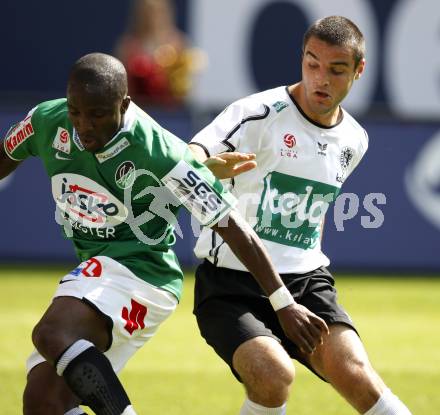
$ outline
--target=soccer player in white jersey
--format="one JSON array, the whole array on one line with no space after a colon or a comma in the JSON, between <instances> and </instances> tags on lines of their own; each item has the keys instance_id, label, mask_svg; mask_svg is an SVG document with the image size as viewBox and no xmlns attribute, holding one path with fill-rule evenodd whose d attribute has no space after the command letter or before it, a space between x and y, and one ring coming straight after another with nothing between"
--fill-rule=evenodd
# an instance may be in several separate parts
<instances>
[{"instance_id":1,"label":"soccer player in white jersey","mask_svg":"<svg viewBox=\"0 0 440 415\"><path fill-rule=\"evenodd\" d=\"M321 250L321 237L325 212L338 193L342 184L357 165L367 150L368 134L340 105L350 90L354 81L362 75L365 65L365 47L363 35L353 22L341 16L330 16L317 21L306 31L303 43L302 80L294 85L275 88L238 100L225 109L214 121L193 138L189 146L201 161L210 160L220 168L235 164L219 154L226 152L255 153L257 167L231 180L231 191L239 201L238 206L265 244L278 271L293 298L328 323L330 332L316 348L308 350L286 338L271 305L277 310L285 305L276 298L266 296L251 277L246 268L223 241L209 229L204 229L196 245L195 254L205 261L197 268L194 310L202 336L229 366L236 377L244 384L247 396L241 410L240 415L285 414L288 395L295 373L291 358L298 360L331 385L362 415L409 415L409 410L387 387L372 366L351 319L338 302L333 278L327 269L329 261Z\"/></svg>"},{"instance_id":2,"label":"soccer player in white jersey","mask_svg":"<svg viewBox=\"0 0 440 415\"><path fill-rule=\"evenodd\" d=\"M72 241L81 264L61 280L52 302L33 331L32 339L36 349L28 360L28 374L23 406L24 415L82 415L79 403L87 405L98 415L134 415L135 411L117 375L132 355L155 334L159 326L174 310L180 297L183 275L172 249L174 241L173 224L180 204L184 204L202 223L215 229L254 274L265 293L276 297L284 286L263 245L250 226L234 211L232 197L206 167L195 160L187 145L159 125L131 101L127 94L127 74L121 62L108 55L93 53L80 58L73 67L68 80L67 97L38 104L24 119L9 130L0 149L0 179L6 176L30 156L40 157L51 180L53 196L57 206L58 221L63 227L65 236ZM287 299L290 305L276 312L287 336L307 349L315 347L328 330L326 323L304 307ZM228 227L222 227L218 221L228 217Z\"/></svg>"}]
</instances>

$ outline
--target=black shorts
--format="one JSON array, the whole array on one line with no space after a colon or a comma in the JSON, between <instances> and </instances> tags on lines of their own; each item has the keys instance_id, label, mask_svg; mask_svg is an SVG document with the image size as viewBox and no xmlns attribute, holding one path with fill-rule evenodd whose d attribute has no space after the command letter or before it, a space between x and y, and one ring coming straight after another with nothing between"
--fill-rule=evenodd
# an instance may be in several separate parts
<instances>
[{"instance_id":1,"label":"black shorts","mask_svg":"<svg viewBox=\"0 0 440 415\"><path fill-rule=\"evenodd\" d=\"M296 359L314 371L303 358L301 353L295 344L286 337L278 321L277 316L268 299L250 273L224 268L217 267L206 260L196 269L195 296L194 311L202 337L230 367L236 377L239 378L232 365L232 357L239 345L252 338L259 336L269 336L280 342L291 358ZM301 304L320 317L328 324L342 323L348 326L357 332L351 319L345 311L337 302L337 294L332 276L326 268L322 267L304 274L282 274L281 278L297 302Z\"/></svg>"}]
</instances>

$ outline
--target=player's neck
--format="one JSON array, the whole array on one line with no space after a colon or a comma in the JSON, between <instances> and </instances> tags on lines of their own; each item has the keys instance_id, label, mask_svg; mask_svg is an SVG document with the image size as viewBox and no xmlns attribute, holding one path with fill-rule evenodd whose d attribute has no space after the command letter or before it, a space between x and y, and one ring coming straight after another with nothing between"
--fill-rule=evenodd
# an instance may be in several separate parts
<instances>
[{"instance_id":1,"label":"player's neck","mask_svg":"<svg viewBox=\"0 0 440 415\"><path fill-rule=\"evenodd\" d=\"M301 109L304 114L312 121L317 124L327 127L331 127L339 123L343 115L342 110L339 105L333 110L327 113L323 114L317 113L311 109L308 103L303 85L300 82L295 84L288 87L288 92L290 96L294 99L296 103Z\"/></svg>"},{"instance_id":2,"label":"player's neck","mask_svg":"<svg viewBox=\"0 0 440 415\"><path fill-rule=\"evenodd\" d=\"M115 130L113 134L111 136L108 141L109 141L113 140L116 136L123 128L125 124L125 115L126 114L122 115L120 124L119 125Z\"/></svg>"}]
</instances>

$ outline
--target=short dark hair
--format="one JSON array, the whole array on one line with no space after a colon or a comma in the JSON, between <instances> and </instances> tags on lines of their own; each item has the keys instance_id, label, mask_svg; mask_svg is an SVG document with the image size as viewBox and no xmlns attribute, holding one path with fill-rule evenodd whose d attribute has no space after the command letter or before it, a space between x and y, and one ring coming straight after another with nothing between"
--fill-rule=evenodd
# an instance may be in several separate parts
<instances>
[{"instance_id":1,"label":"short dark hair","mask_svg":"<svg viewBox=\"0 0 440 415\"><path fill-rule=\"evenodd\" d=\"M329 16L316 21L305 33L303 39L303 52L308 41L311 37L315 37L332 45L346 47L350 47L353 51L355 64L355 68L365 56L365 40L363 34L353 22L347 18L342 16Z\"/></svg>"},{"instance_id":2,"label":"short dark hair","mask_svg":"<svg viewBox=\"0 0 440 415\"><path fill-rule=\"evenodd\" d=\"M71 69L68 80L68 84L74 82L78 82L89 85L91 88L95 88L111 98L124 98L128 92L128 85L126 69L122 63L113 56L101 53L92 53L84 56L77 60Z\"/></svg>"}]
</instances>

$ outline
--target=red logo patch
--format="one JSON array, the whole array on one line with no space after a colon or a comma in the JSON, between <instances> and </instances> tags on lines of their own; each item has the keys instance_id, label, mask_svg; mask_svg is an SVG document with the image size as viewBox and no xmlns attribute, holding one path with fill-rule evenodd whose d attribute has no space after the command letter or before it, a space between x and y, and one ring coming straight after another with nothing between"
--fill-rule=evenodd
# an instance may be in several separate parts
<instances>
[{"instance_id":1,"label":"red logo patch","mask_svg":"<svg viewBox=\"0 0 440 415\"><path fill-rule=\"evenodd\" d=\"M287 147L290 148L294 147L296 145L296 141L295 137L291 134L285 134L284 137L284 142Z\"/></svg>"},{"instance_id":2,"label":"red logo patch","mask_svg":"<svg viewBox=\"0 0 440 415\"><path fill-rule=\"evenodd\" d=\"M146 316L147 312L147 308L143 305L139 303L132 299L131 300L131 306L132 308L130 312L129 312L127 307L123 307L122 312L122 317L126 322L125 328L131 336L135 330L139 329L143 329L145 326L144 320Z\"/></svg>"},{"instance_id":3,"label":"red logo patch","mask_svg":"<svg viewBox=\"0 0 440 415\"><path fill-rule=\"evenodd\" d=\"M60 141L64 144L66 144L69 140L70 139L69 134L67 130L62 130L62 132L60 134Z\"/></svg>"},{"instance_id":4,"label":"red logo patch","mask_svg":"<svg viewBox=\"0 0 440 415\"><path fill-rule=\"evenodd\" d=\"M85 267L81 270L82 274L86 277L100 277L102 273L102 266L100 262L95 258L91 258L85 263Z\"/></svg>"},{"instance_id":5,"label":"red logo patch","mask_svg":"<svg viewBox=\"0 0 440 415\"><path fill-rule=\"evenodd\" d=\"M31 116L29 116L16 126L11 132L9 136L5 139L6 143L7 152L11 153L23 142L28 138L34 134L33 127L31 121Z\"/></svg>"}]
</instances>

